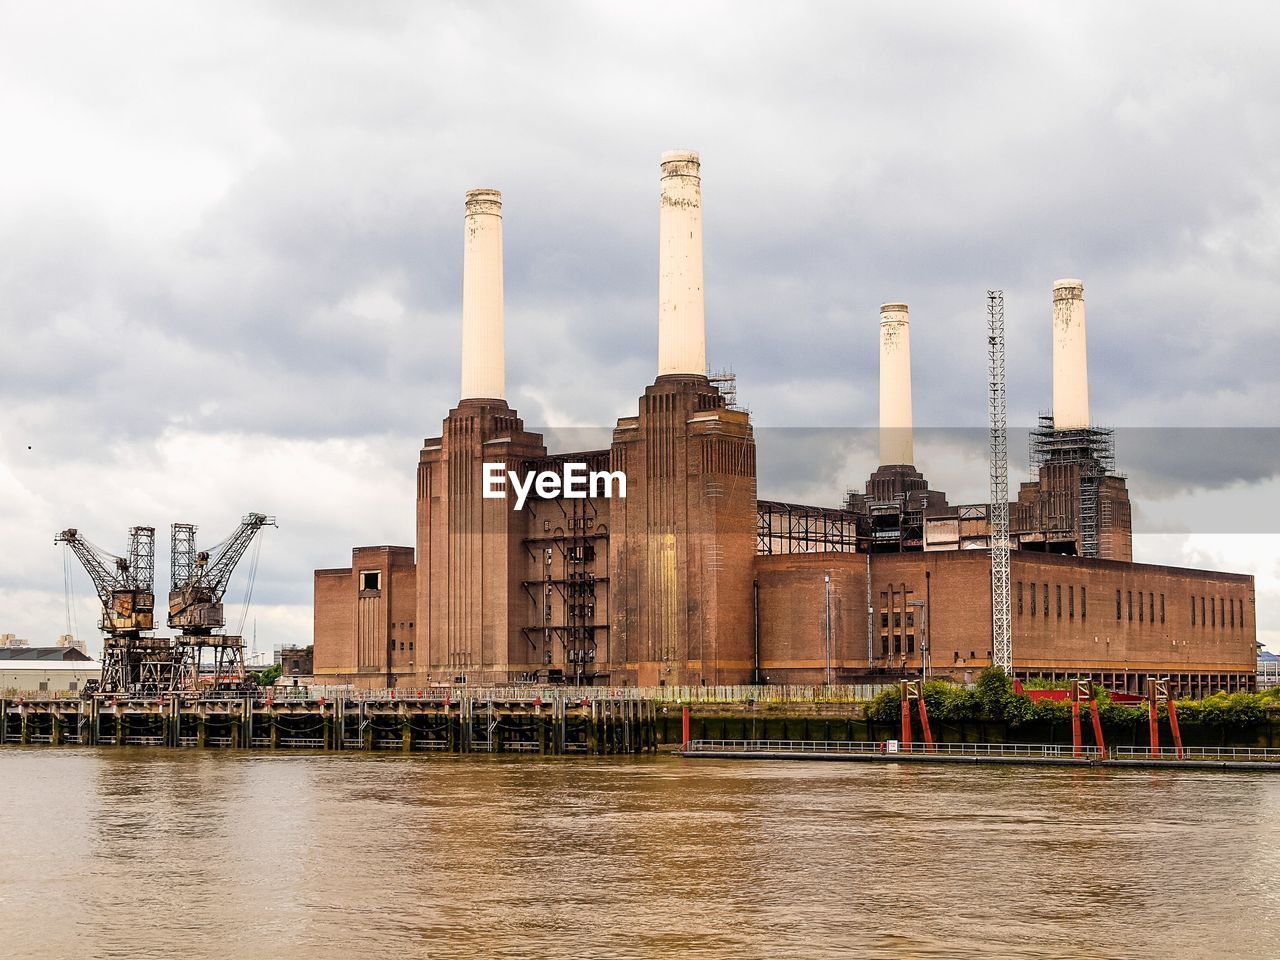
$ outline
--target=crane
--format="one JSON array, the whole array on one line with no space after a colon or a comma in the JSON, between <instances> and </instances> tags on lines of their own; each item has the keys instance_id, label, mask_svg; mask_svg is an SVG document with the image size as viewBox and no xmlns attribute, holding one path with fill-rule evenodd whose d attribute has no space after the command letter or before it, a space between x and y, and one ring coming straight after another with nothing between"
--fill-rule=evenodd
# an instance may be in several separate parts
<instances>
[{"instance_id":1,"label":"crane","mask_svg":"<svg viewBox=\"0 0 1280 960\"><path fill-rule=\"evenodd\" d=\"M76 528L69 528L56 535L54 542L65 544L74 554L89 575L102 606L102 616L99 626L105 635L99 689L105 692L122 692L136 689L165 690L172 688L176 672L172 645L167 640L146 636L154 627L154 527L136 526L130 529L127 557L116 556L88 542Z\"/></svg>"},{"instance_id":2,"label":"crane","mask_svg":"<svg viewBox=\"0 0 1280 960\"><path fill-rule=\"evenodd\" d=\"M243 638L224 634L225 620L223 599L233 572L263 526L276 526L275 518L259 513L250 513L244 517L238 527L226 540L209 550L198 550L196 544L196 525L176 522L171 528L171 590L169 596L168 625L182 633L174 642L186 652L182 658L186 675L183 686L196 687L206 650L212 654L213 685L215 689L238 688L244 683Z\"/></svg>"}]
</instances>

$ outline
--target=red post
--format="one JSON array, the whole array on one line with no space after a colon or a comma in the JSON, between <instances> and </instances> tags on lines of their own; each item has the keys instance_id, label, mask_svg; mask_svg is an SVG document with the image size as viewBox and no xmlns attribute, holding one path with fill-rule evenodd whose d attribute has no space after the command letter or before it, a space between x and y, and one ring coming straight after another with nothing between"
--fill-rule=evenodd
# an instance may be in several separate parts
<instances>
[{"instance_id":1,"label":"red post","mask_svg":"<svg viewBox=\"0 0 1280 960\"><path fill-rule=\"evenodd\" d=\"M927 709L922 689L921 696L918 698L917 703L920 719L924 741L928 752L935 752L930 728L928 718Z\"/></svg>"},{"instance_id":2,"label":"red post","mask_svg":"<svg viewBox=\"0 0 1280 960\"><path fill-rule=\"evenodd\" d=\"M912 732L910 710L910 704L905 687L902 690L901 713L901 741L904 745L912 743Z\"/></svg>"},{"instance_id":3,"label":"red post","mask_svg":"<svg viewBox=\"0 0 1280 960\"><path fill-rule=\"evenodd\" d=\"M1158 704L1153 693L1149 701L1149 754L1152 758L1157 756L1160 748L1159 739L1158 714Z\"/></svg>"},{"instance_id":4,"label":"red post","mask_svg":"<svg viewBox=\"0 0 1280 960\"><path fill-rule=\"evenodd\" d=\"M1097 746L1101 752L1105 755L1106 750L1099 710L1096 699L1090 698L1090 710L1095 740Z\"/></svg>"},{"instance_id":5,"label":"red post","mask_svg":"<svg viewBox=\"0 0 1280 960\"><path fill-rule=\"evenodd\" d=\"M1073 757L1078 758L1083 757L1082 744L1082 737L1079 700L1073 697L1071 701L1072 728L1073 748Z\"/></svg>"},{"instance_id":6,"label":"red post","mask_svg":"<svg viewBox=\"0 0 1280 960\"><path fill-rule=\"evenodd\" d=\"M1180 735L1180 731L1176 714L1175 701L1171 698L1167 702L1170 724L1176 752L1176 758L1180 760L1184 759L1183 746Z\"/></svg>"},{"instance_id":7,"label":"red post","mask_svg":"<svg viewBox=\"0 0 1280 960\"><path fill-rule=\"evenodd\" d=\"M688 705L684 705L682 709L682 742L686 749L691 739L690 732L690 709Z\"/></svg>"}]
</instances>

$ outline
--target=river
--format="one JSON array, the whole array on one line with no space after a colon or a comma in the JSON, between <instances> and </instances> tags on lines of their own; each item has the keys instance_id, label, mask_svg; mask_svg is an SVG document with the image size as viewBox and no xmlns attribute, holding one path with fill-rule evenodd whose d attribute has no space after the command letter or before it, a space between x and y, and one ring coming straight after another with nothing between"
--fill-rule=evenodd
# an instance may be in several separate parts
<instances>
[{"instance_id":1,"label":"river","mask_svg":"<svg viewBox=\"0 0 1280 960\"><path fill-rule=\"evenodd\" d=\"M298 755L89 748L0 749L0 955L17 958L466 958L1012 957L1186 958L1279 956L1280 934L1267 931L1280 899L1280 778L1259 774L676 759Z\"/></svg>"}]
</instances>

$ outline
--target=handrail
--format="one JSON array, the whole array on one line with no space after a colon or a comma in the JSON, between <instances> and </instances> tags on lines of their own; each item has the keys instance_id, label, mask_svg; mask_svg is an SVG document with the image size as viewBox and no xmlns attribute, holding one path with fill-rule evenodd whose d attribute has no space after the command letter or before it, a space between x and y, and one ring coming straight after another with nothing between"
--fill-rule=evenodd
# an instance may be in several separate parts
<instances>
[{"instance_id":1,"label":"handrail","mask_svg":"<svg viewBox=\"0 0 1280 960\"><path fill-rule=\"evenodd\" d=\"M1150 759L1239 760L1280 762L1280 749L1248 747L1183 747L1180 751L1175 747L1164 747L1154 751L1147 747L1137 746L1118 746L1113 749L1113 756L1117 759Z\"/></svg>"},{"instance_id":2,"label":"handrail","mask_svg":"<svg viewBox=\"0 0 1280 960\"><path fill-rule=\"evenodd\" d=\"M685 752L729 752L750 753L755 752L813 754L817 753L861 755L934 754L957 756L995 756L1100 759L1103 752L1096 746L1083 746L1076 748L1069 744L1003 743L943 743L927 744L918 742L874 741L726 740L692 740L684 745Z\"/></svg>"}]
</instances>

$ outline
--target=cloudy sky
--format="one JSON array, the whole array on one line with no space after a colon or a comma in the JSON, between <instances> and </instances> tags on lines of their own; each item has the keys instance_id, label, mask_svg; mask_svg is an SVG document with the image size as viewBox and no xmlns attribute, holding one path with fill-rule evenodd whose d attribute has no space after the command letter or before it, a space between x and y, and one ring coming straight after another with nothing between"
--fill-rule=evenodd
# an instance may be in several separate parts
<instances>
[{"instance_id":1,"label":"cloudy sky","mask_svg":"<svg viewBox=\"0 0 1280 960\"><path fill-rule=\"evenodd\" d=\"M98 645L90 584L76 568L70 610L54 532L71 525L118 553L132 524L157 526L165 571L169 522L197 522L206 541L220 541L250 509L280 518L264 542L248 623L259 647L310 640L311 569L345 564L355 543L411 543L416 452L457 397L463 192L476 185L504 191L509 397L530 425L561 429L603 426L631 411L656 367L657 157L668 148L702 152L710 362L734 369L760 433L761 496L834 503L874 467L877 305L897 299L911 304L917 424L917 461L954 502L986 499L984 290L1006 290L1011 419L1024 428L1050 401L1049 309L1052 280L1075 275L1086 281L1094 419L1118 427L1118 459L1138 509L1137 558L1255 573L1261 638L1280 649L1280 390L1280 16L1271 4L887 4L321 3L25 3L0 3L0 630L48 643L71 627ZM243 578L228 592L230 621L242 618ZM1025 446L1014 437L1014 481L1025 475Z\"/></svg>"}]
</instances>

